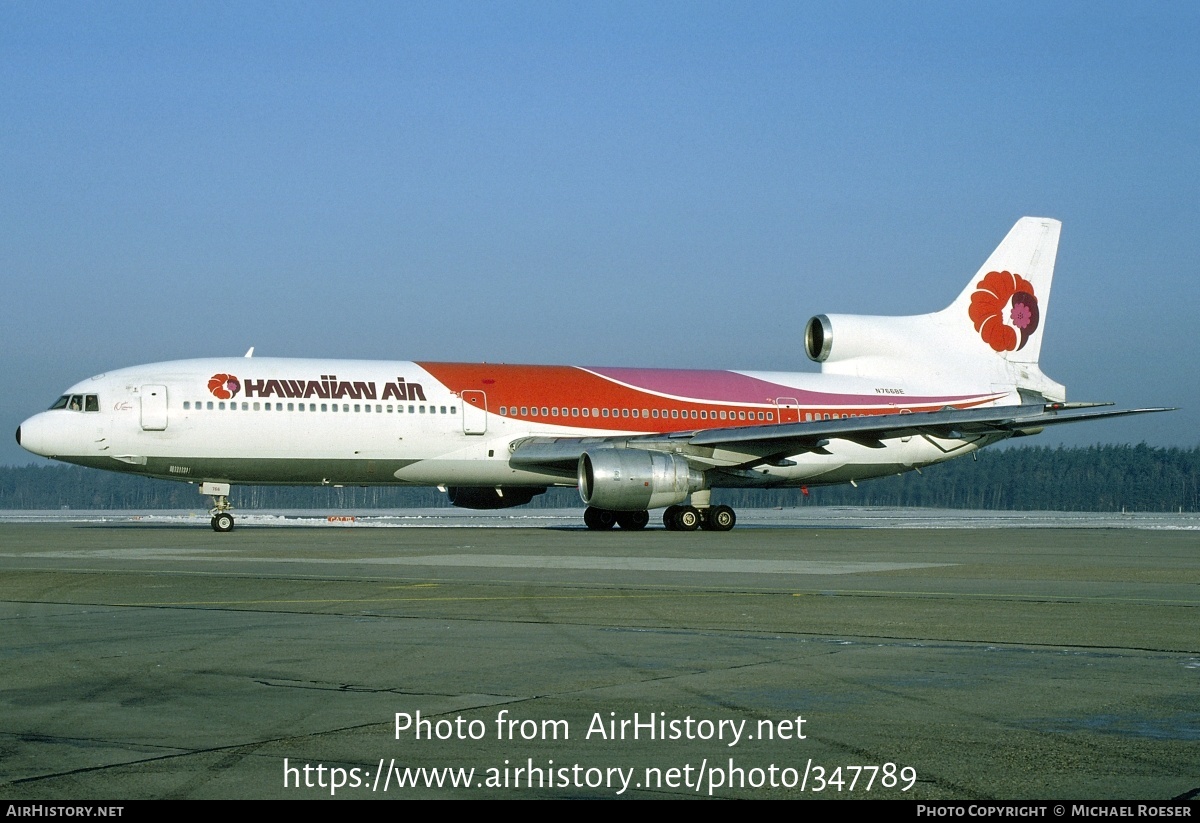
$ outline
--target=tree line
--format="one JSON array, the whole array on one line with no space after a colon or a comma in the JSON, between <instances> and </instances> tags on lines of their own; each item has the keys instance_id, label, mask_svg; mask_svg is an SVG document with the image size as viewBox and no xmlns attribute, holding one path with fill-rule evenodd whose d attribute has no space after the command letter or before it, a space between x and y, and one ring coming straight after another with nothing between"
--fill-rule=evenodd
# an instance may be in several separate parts
<instances>
[{"instance_id":1,"label":"tree line","mask_svg":"<svg viewBox=\"0 0 1200 823\"><path fill-rule=\"evenodd\" d=\"M902 475L835 486L775 490L716 489L712 501L738 507L833 505L924 507L962 509L1092 511L1200 511L1200 448L1158 448L1142 444L1081 447L1025 447L981 451L977 460L963 458ZM194 485L56 464L32 464L22 467L0 466L0 509L46 510L51 509L206 509L209 504ZM424 508L449 506L446 495L432 488L235 486L230 500L240 509L315 509ZM528 505L535 508L583 507L575 489L551 489Z\"/></svg>"}]
</instances>

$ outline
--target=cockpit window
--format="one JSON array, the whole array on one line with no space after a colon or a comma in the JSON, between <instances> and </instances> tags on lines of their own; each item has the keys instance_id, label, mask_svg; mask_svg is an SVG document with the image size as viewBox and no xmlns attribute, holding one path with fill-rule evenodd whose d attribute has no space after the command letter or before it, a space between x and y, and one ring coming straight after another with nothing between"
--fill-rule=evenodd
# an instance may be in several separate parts
<instances>
[{"instance_id":1,"label":"cockpit window","mask_svg":"<svg viewBox=\"0 0 1200 823\"><path fill-rule=\"evenodd\" d=\"M65 409L73 411L99 412L99 404L98 395L90 394L88 395L76 394L62 396L51 406L51 410Z\"/></svg>"}]
</instances>

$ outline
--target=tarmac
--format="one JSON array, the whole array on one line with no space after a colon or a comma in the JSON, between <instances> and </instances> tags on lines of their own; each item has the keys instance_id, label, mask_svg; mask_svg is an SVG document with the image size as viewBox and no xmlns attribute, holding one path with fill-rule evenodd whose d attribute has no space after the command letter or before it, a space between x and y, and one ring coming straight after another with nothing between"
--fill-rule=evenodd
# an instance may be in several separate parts
<instances>
[{"instance_id":1,"label":"tarmac","mask_svg":"<svg viewBox=\"0 0 1200 823\"><path fill-rule=\"evenodd\" d=\"M594 532L568 525L508 528L320 528L248 525L217 535L203 522L0 523L0 798L29 800L180 798L528 798L625 797L1194 800L1200 792L1200 541L1189 528L768 528L749 517L731 533Z\"/></svg>"}]
</instances>

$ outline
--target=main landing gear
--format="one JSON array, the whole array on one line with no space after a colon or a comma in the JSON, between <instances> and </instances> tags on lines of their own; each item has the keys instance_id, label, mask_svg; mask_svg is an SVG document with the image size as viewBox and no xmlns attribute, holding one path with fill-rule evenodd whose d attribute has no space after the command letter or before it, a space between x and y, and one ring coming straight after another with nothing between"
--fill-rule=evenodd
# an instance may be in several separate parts
<instances>
[{"instance_id":1,"label":"main landing gear","mask_svg":"<svg viewBox=\"0 0 1200 823\"><path fill-rule=\"evenodd\" d=\"M231 513L232 506L228 499L230 484L226 483L220 483L202 482L200 486L200 493L211 496L214 504L210 511L211 518L210 523L213 530L220 533L232 532L235 524L233 515Z\"/></svg>"},{"instance_id":2,"label":"main landing gear","mask_svg":"<svg viewBox=\"0 0 1200 823\"><path fill-rule=\"evenodd\" d=\"M693 531L700 529L711 531L730 531L736 523L736 515L733 509L725 505L698 507L690 505L673 505L666 508L663 514L663 524L668 531ZM584 522L590 530L609 530L617 526L624 530L640 530L645 528L649 521L649 511L617 512L588 506L584 514Z\"/></svg>"},{"instance_id":3,"label":"main landing gear","mask_svg":"<svg viewBox=\"0 0 1200 823\"><path fill-rule=\"evenodd\" d=\"M736 523L736 514L732 508L724 505L712 506L705 509L699 509L693 506L677 506L669 506L664 512L663 517L664 526L669 530L680 531L693 531L699 529L714 531L730 531Z\"/></svg>"},{"instance_id":4,"label":"main landing gear","mask_svg":"<svg viewBox=\"0 0 1200 823\"><path fill-rule=\"evenodd\" d=\"M667 507L663 515L664 526L669 530L682 531L693 531L697 529L712 531L730 531L736 523L736 516L733 509L726 505L710 506L711 489L702 489L691 493L691 505L675 505Z\"/></svg>"},{"instance_id":5,"label":"main landing gear","mask_svg":"<svg viewBox=\"0 0 1200 823\"><path fill-rule=\"evenodd\" d=\"M584 521L588 528L594 530L611 530L615 525L625 530L639 530L645 528L649 521L649 511L616 512L589 506L584 512Z\"/></svg>"}]
</instances>

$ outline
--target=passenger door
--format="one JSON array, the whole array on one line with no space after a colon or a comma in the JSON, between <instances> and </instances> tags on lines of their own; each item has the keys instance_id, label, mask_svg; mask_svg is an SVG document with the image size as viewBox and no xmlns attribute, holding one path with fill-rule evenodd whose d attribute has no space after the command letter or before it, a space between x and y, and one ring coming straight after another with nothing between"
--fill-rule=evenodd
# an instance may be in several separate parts
<instances>
[{"instance_id":1,"label":"passenger door","mask_svg":"<svg viewBox=\"0 0 1200 823\"><path fill-rule=\"evenodd\" d=\"M476 390L468 390L461 393L463 413L463 428L464 434L473 435L481 435L486 433L487 421L487 404L485 392Z\"/></svg>"},{"instance_id":2,"label":"passenger door","mask_svg":"<svg viewBox=\"0 0 1200 823\"><path fill-rule=\"evenodd\" d=\"M161 431L167 429L167 387L162 385L145 385L140 388L141 408L141 428L146 431Z\"/></svg>"}]
</instances>

